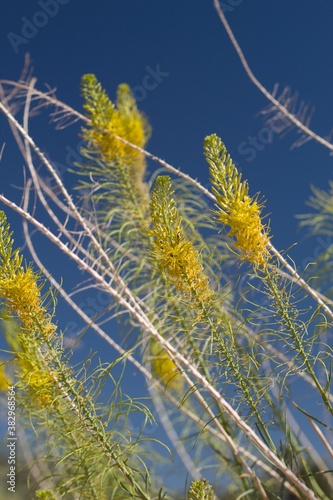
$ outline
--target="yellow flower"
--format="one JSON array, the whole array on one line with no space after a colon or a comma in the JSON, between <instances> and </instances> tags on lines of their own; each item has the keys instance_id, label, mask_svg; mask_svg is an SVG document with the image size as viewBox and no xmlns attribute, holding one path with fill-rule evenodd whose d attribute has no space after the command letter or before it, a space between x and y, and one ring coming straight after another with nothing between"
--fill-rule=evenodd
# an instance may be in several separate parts
<instances>
[{"instance_id":1,"label":"yellow flower","mask_svg":"<svg viewBox=\"0 0 333 500\"><path fill-rule=\"evenodd\" d=\"M183 379L181 375L179 370L174 362L164 350L158 345L156 341L152 340L150 343L151 349L152 354L151 363L152 372L156 379L164 385L169 389L173 389L177 391L181 392L183 385Z\"/></svg>"},{"instance_id":2,"label":"yellow flower","mask_svg":"<svg viewBox=\"0 0 333 500\"><path fill-rule=\"evenodd\" d=\"M228 235L236 237L235 246L241 250L240 259L247 260L256 266L265 266L269 257L268 245L269 241L268 232L267 228L262 224L261 215L262 205L248 195L248 185L246 181L241 181L241 175L236 168L227 152L225 147L221 140L214 134L205 138L204 147L205 156L210 166L210 171L213 188L213 193L215 194L218 208L216 212L219 221L230 228Z\"/></svg>"},{"instance_id":3,"label":"yellow flower","mask_svg":"<svg viewBox=\"0 0 333 500\"><path fill-rule=\"evenodd\" d=\"M26 269L21 267L17 269L12 269L10 276L6 276L7 273L0 269L0 295L5 299L7 307L12 311L16 313L24 328L33 333L37 326L44 336L49 336L55 330L55 326L51 323L51 319L45 309L41 304L40 290L37 283L37 278L30 266Z\"/></svg>"},{"instance_id":4,"label":"yellow flower","mask_svg":"<svg viewBox=\"0 0 333 500\"><path fill-rule=\"evenodd\" d=\"M1 363L3 364L0 364L0 391L4 391L4 392L8 390L8 386L13 385L13 383L10 377L6 374L5 367L5 363Z\"/></svg>"},{"instance_id":5,"label":"yellow flower","mask_svg":"<svg viewBox=\"0 0 333 500\"><path fill-rule=\"evenodd\" d=\"M197 300L204 302L211 296L208 284L208 280L203 271L203 267L200 261L199 254L191 242L187 237L181 224L181 218L178 212L173 196L173 190L170 177L166 176L160 176L156 179L151 201L152 219L154 227L150 234L154 237L152 244L152 252L154 261L157 267L166 278L170 282L175 285L177 289L190 295L195 295Z\"/></svg>"},{"instance_id":6,"label":"yellow flower","mask_svg":"<svg viewBox=\"0 0 333 500\"><path fill-rule=\"evenodd\" d=\"M221 222L230 227L229 236L236 236L236 241L235 246L242 250L241 259L247 260L256 265L264 265L269 255L267 247L269 239L260 218L260 205L248 196L244 196L244 199L235 199L230 205L229 213L219 210L218 217Z\"/></svg>"},{"instance_id":7,"label":"yellow flower","mask_svg":"<svg viewBox=\"0 0 333 500\"><path fill-rule=\"evenodd\" d=\"M43 407L45 407L51 403L54 398L55 392L55 381L47 371L39 368L38 365L19 358L18 363L21 372L20 377L27 387L32 398Z\"/></svg>"},{"instance_id":8,"label":"yellow flower","mask_svg":"<svg viewBox=\"0 0 333 500\"><path fill-rule=\"evenodd\" d=\"M47 341L51 341L52 337L56 330L56 326L52 323L51 318L42 304L41 291L38 282L38 275L34 273L31 267L24 268L18 250L13 251L13 242L4 213L0 211L0 300L4 302L8 312L16 315L21 324L21 328L16 330L14 323L10 324L5 333L8 342L16 356L16 361L18 368L18 375L21 381L28 390L31 397L35 399L44 407L52 401L57 388L53 378L47 369L45 359L41 353Z\"/></svg>"},{"instance_id":9,"label":"yellow flower","mask_svg":"<svg viewBox=\"0 0 333 500\"><path fill-rule=\"evenodd\" d=\"M136 103L127 84L123 84L118 87L116 103L112 103L94 75L89 74L82 77L82 93L85 99L84 107L91 122L88 128L83 129L83 137L91 146L101 154L103 160L111 165L117 165L130 167L130 171L133 178L133 185L141 192L146 165L144 155L140 152L116 138L115 135L143 149L150 136L151 130L148 122L144 115L137 108Z\"/></svg>"}]
</instances>

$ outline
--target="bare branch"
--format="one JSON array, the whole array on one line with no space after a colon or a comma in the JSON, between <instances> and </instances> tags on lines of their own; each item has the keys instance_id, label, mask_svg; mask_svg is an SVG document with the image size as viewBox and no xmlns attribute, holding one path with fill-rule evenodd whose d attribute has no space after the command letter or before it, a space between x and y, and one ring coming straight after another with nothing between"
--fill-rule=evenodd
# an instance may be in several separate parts
<instances>
[{"instance_id":1,"label":"bare branch","mask_svg":"<svg viewBox=\"0 0 333 500\"><path fill-rule=\"evenodd\" d=\"M330 150L331 154L333 153L333 144L313 131L288 109L288 106L286 106L273 96L260 82L255 76L252 71L240 46L223 12L218 0L213 0L215 8L224 27L234 47L246 73L252 82L260 91L272 104L276 110L279 110L282 115L289 120L291 124L292 124L305 134L305 135L321 144L325 147Z\"/></svg>"}]
</instances>

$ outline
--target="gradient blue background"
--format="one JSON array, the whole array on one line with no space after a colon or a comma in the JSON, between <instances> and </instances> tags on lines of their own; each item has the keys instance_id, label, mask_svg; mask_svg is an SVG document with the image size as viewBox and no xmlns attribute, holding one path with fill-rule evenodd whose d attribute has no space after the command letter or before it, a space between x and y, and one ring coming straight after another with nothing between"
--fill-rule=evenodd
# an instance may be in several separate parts
<instances>
[{"instance_id":1,"label":"gradient blue background","mask_svg":"<svg viewBox=\"0 0 333 500\"><path fill-rule=\"evenodd\" d=\"M298 149L289 149L297 137L294 132L282 139L275 134L268 145L260 139L267 136L263 122L258 114L268 103L248 79L222 26L210 0L157 0L87 1L65 0L54 17L48 16L45 26L38 28L26 43L13 44L13 34L22 36L26 20L44 20L36 14L43 9L38 1L11 0L1 13L0 52L1 78L18 79L23 65L25 52L30 52L39 89L45 89L45 83L57 89L57 97L81 111L82 101L79 90L81 76L86 73L94 73L113 99L119 83L126 82L136 90L140 108L148 116L154 131L147 149L207 184L208 172L202 153L203 138L209 133L218 133L250 185L251 194L259 192L266 198L266 211L269 215L273 245L282 250L298 242L291 252L301 270L322 244L318 241L305 241L294 216L307 210L305 203L310 194L310 183L325 189L332 174L332 157L324 147L312 141ZM225 0L226 16L257 78L271 91L277 82L299 92L300 99L310 103L317 108L311 123L317 134L326 135L333 127L332 73L333 50L333 3L328 0L282 0L278 2L239 0ZM18 152L5 119L0 118L0 147L5 143L0 168L0 191L19 201L22 192L15 187L23 184L23 162ZM69 166L68 149L77 150L79 125L57 132L38 117L31 125L32 135L42 150L48 151L53 161ZM64 278L64 287L70 290L75 281L70 262L54 260L52 247L39 238L39 245L46 262L55 265L54 274ZM165 75L155 88L140 94L148 73L158 65ZM23 241L18 216L5 209L19 245ZM251 159L249 153L244 154L250 137L259 138L260 151ZM64 306L60 324L66 326L71 314ZM63 178L69 185L74 181L70 174L64 171ZM151 172L157 166L150 165Z\"/></svg>"},{"instance_id":2,"label":"gradient blue background","mask_svg":"<svg viewBox=\"0 0 333 500\"><path fill-rule=\"evenodd\" d=\"M281 139L275 134L271 144L258 143L264 148L249 162L250 154L242 154L250 137L265 137L262 119L256 115L268 103L248 79L210 1L152 1L92 2L68 0L53 18L49 16L45 26L37 29L37 33L25 43L13 44L7 35L11 32L21 36L26 19L44 21L35 14L42 10L38 2L13 0L1 15L1 74L3 78L18 79L26 51L31 54L38 88L43 89L45 83L57 88L57 96L77 109L81 109L82 100L79 91L80 78L85 73L94 72L112 98L119 83L126 82L132 87L142 86L148 66L153 69L159 64L161 71L169 74L139 102L140 107L148 116L153 128L153 135L147 148L207 184L208 180L207 168L202 155L202 142L205 135L214 132L221 136L233 158L249 181L252 193L259 191L267 200L267 211L270 215L274 244L280 249L286 248L300 238L295 233L297 225L293 214L304 211L310 183L324 187L331 175L332 159L326 149L312 142L299 149L289 151L296 134ZM332 129L332 119L333 3L327 0L310 1L298 0L281 2L226 0L227 17L256 76L271 90L276 81L299 92L300 98L317 108L311 124L319 134L326 134ZM35 138L42 149L48 150L53 160L66 165L67 145L76 148L78 126L55 134L52 128L37 127ZM1 190L5 191L14 179L16 184L22 170L18 160L12 154L7 124L1 119L1 142L7 143L3 156L0 174Z\"/></svg>"}]
</instances>

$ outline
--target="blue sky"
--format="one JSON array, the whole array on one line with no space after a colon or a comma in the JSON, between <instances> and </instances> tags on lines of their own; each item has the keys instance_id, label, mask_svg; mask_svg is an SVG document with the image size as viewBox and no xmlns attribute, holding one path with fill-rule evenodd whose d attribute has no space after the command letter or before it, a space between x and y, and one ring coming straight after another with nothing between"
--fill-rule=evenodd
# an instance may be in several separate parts
<instances>
[{"instance_id":1,"label":"blue sky","mask_svg":"<svg viewBox=\"0 0 333 500\"><path fill-rule=\"evenodd\" d=\"M157 1L81 2L66 0L47 2L15 1L6 7L1 20L1 72L3 78L18 79L26 51L31 54L38 88L43 89L45 83L57 88L57 96L77 109L81 109L82 101L79 91L80 78L85 73L94 72L112 98L119 83L126 82L134 89L141 108L149 118L154 132L148 146L149 150L196 177L206 185L208 181L207 167L202 155L202 142L205 135L215 132L220 136L247 179L253 194L259 191L266 198L274 244L281 250L300 240L294 214L304 211L310 183L324 187L331 176L332 159L324 148L312 142L299 149L289 150L296 136L292 134L281 140L277 134L271 134L272 142L267 144L269 133L257 113L268 104L265 99L248 79L210 1ZM327 134L332 128L333 105L331 96L333 49L332 36L333 4L326 0L314 2L297 0L275 4L265 1L228 0L222 2L229 22L256 76L270 91L277 82L299 92L299 97L317 108L311 124L319 134ZM69 147L76 149L78 143L76 126L58 134L50 127L39 126L36 121L36 138L43 150L48 150L53 160L65 165ZM11 149L8 126L1 119L1 142L7 142L3 157L0 181L4 190L22 175L21 162Z\"/></svg>"},{"instance_id":2,"label":"blue sky","mask_svg":"<svg viewBox=\"0 0 333 500\"><path fill-rule=\"evenodd\" d=\"M248 79L218 17L211 0L132 0L93 2L69 0L34 1L12 0L3 10L0 22L0 56L1 78L17 80L23 65L25 53L30 52L38 88L44 90L46 84L57 88L57 97L81 111L82 101L79 90L81 76L86 73L94 73L113 99L118 84L125 82L133 88L141 109L149 119L154 131L146 149L200 180L205 185L208 181L208 169L202 154L202 141L207 134L216 133L221 137L249 184L251 194L259 192L266 199L274 245L281 250L301 241L291 252L299 266L314 254L319 242L303 241L303 233L298 231L295 214L307 211L305 203L310 194L310 184L325 188L332 175L332 158L327 150L312 141L297 149L289 149L297 136L294 132L283 138L269 132L258 114L268 103ZM299 100L309 102L316 108L311 127L319 134L326 135L333 127L332 72L333 50L333 3L328 0L282 0L278 2L239 0L226 0L223 4L227 18L257 78L271 91L277 81L283 88L286 84L299 93ZM77 125L58 132L43 119L38 118L31 125L32 135L42 150L48 151L53 161L68 167L79 144ZM19 201L22 193L15 187L23 184L23 161L13 141L6 120L0 118L0 147L5 143L0 169L1 191ZM55 271L71 288L70 264L64 264ZM16 230L15 237L20 244L22 235L17 217L6 209L9 220ZM52 252L43 242L46 261L52 261ZM64 172L64 181L71 182L70 174ZM273 142L267 143L268 135Z\"/></svg>"}]
</instances>

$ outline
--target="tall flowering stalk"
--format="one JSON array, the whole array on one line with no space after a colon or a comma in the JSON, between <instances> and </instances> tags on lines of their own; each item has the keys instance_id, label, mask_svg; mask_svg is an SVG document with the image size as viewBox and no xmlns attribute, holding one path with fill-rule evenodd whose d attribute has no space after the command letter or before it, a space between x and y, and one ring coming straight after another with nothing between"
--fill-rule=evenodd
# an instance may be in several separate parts
<instances>
[{"instance_id":1,"label":"tall flowering stalk","mask_svg":"<svg viewBox=\"0 0 333 500\"><path fill-rule=\"evenodd\" d=\"M118 139L120 137L137 146L144 148L151 134L151 128L146 118L138 109L129 87L125 84L119 85L115 104L111 101L94 75L88 74L82 78L81 88L84 99L84 108L90 120L88 126L84 127L82 134L90 150L97 151L104 162L112 168L117 169L121 179L120 171L129 172L127 188L142 196L145 191L144 179L146 164L144 155Z\"/></svg>"},{"instance_id":2,"label":"tall flowering stalk","mask_svg":"<svg viewBox=\"0 0 333 500\"><path fill-rule=\"evenodd\" d=\"M22 332L19 341L14 337L10 339L12 347L17 350L17 363L22 383L29 389L29 394L44 406L49 403L57 395L56 380L51 375L38 353L38 344L35 339L40 338L43 343L50 342L54 336L56 329L51 316L43 305L41 294L41 286L38 282L38 277L30 267L24 266L18 249L13 250L13 242L4 213L0 212L0 298L7 309L20 323Z\"/></svg>"},{"instance_id":3,"label":"tall flowering stalk","mask_svg":"<svg viewBox=\"0 0 333 500\"><path fill-rule=\"evenodd\" d=\"M126 458L127 446L133 451L136 445L132 441L127 445L128 428L124 434L113 424L117 437L113 441L113 432L106 429L111 420L121 421L122 417L121 403L112 396L109 404L103 409L97 402L100 391L100 385L104 386L112 363L103 368L99 365L97 371L89 374L90 386L89 391L86 378L79 375L81 370L84 374L87 369L83 366L77 374L68 364L69 353L64 354L62 335L52 322L52 317L44 306L37 274L29 267L24 266L18 249L13 249L13 240L4 213L0 211L0 304L7 308L6 319L11 315L17 322L17 328L8 330L6 338L14 356L15 374L17 389L17 402L21 403L24 409L21 413L21 425L26 417L28 423L33 419L40 434L48 430L49 438L52 442L52 454L44 443L45 456L39 457L43 462L45 467L52 467L55 475L60 475L60 479L53 482L53 490L61 497L75 498L78 493L82 499L97 500L115 495L120 499L129 497L150 500L151 496L147 491L147 478L146 485L141 481L134 465L130 463L134 456ZM48 487L37 491L38 498L53 498ZM149 411L137 402L132 408L143 413L149 419ZM48 484L44 477L35 478L38 483ZM131 408L132 404L129 399L126 403L126 409Z\"/></svg>"},{"instance_id":4,"label":"tall flowering stalk","mask_svg":"<svg viewBox=\"0 0 333 500\"><path fill-rule=\"evenodd\" d=\"M195 310L195 317L192 324L200 324L202 329L210 340L211 350L219 358L221 365L228 365L228 385L235 384L235 390L249 407L255 416L258 423L273 449L274 445L258 407L260 400L257 396L258 391L263 392L258 381L256 387L252 386L253 368L250 360L246 360L240 354L240 345L235 331L235 323L223 308L223 304L218 303L219 298L209 286L209 280L204 270L200 254L186 235L182 220L176 205L170 176L160 176L156 179L151 199L151 204L153 228L151 233L153 237L152 246L152 259L158 269L165 278L166 282L173 285L181 293L188 308ZM195 334L189 334L183 344L190 344L194 356L200 360L200 366L208 380L211 380L209 361L202 358L206 356L202 343L194 340Z\"/></svg>"},{"instance_id":5,"label":"tall flowering stalk","mask_svg":"<svg viewBox=\"0 0 333 500\"><path fill-rule=\"evenodd\" d=\"M317 359L312 353L312 339L307 339L307 328L297 320L298 311L290 302L290 292L286 293L282 287L276 270L268 267L270 254L268 249L269 241L267 229L263 224L261 218L261 211L262 207L256 200L249 197L248 192L248 185L246 181L242 181L241 177L228 154L222 141L215 135L206 137L204 145L205 156L210 166L214 196L216 196L217 206L216 214L219 221L230 227L229 235L236 238L235 246L241 250L240 258L249 261L256 267L265 270L260 278L264 283L273 308L278 311L279 321L285 328L285 338L287 343L291 337L293 349L301 361L300 366L307 365L307 372L314 382L327 409L332 415L333 411L327 389L330 379L329 375L324 377L328 379L325 385L320 382L314 368Z\"/></svg>"},{"instance_id":6,"label":"tall flowering stalk","mask_svg":"<svg viewBox=\"0 0 333 500\"><path fill-rule=\"evenodd\" d=\"M174 190L169 176L159 176L156 180L153 192L151 198L151 212L153 227L151 234L153 238L152 245L153 260L157 265L162 274L167 276L168 280L174 284L176 288L186 294L193 295L195 291L196 300L204 302L209 300L212 294L209 289L208 280L203 271L203 266L200 259L198 250L194 248L193 244L187 237L182 226L182 219L176 207L175 201L173 197Z\"/></svg>"},{"instance_id":7,"label":"tall flowering stalk","mask_svg":"<svg viewBox=\"0 0 333 500\"><path fill-rule=\"evenodd\" d=\"M263 206L258 202L257 198L250 197L248 193L249 190L247 181L241 181L242 177L233 163L230 156L227 152L226 148L219 137L214 134L205 138L204 145L204 154L209 165L212 185L212 190L216 198L217 211L215 212L220 223L229 227L229 236L236 237L235 247L240 250L240 259L249 261L256 266L266 266L269 256L268 246L269 240L267 228L262 222L261 213Z\"/></svg>"},{"instance_id":8,"label":"tall flowering stalk","mask_svg":"<svg viewBox=\"0 0 333 500\"><path fill-rule=\"evenodd\" d=\"M207 277L204 273L199 253L185 233L182 221L173 196L174 192L170 176L160 176L156 179L151 198L151 210L152 228L149 233L152 237L151 252L153 264L165 279L167 283L171 284L186 297L188 305L196 312L196 321L200 321L203 303L208 310L212 295ZM151 347L154 354L152 361L153 370L160 379L167 381L168 385L180 390L183 386L174 361L153 342Z\"/></svg>"}]
</instances>

